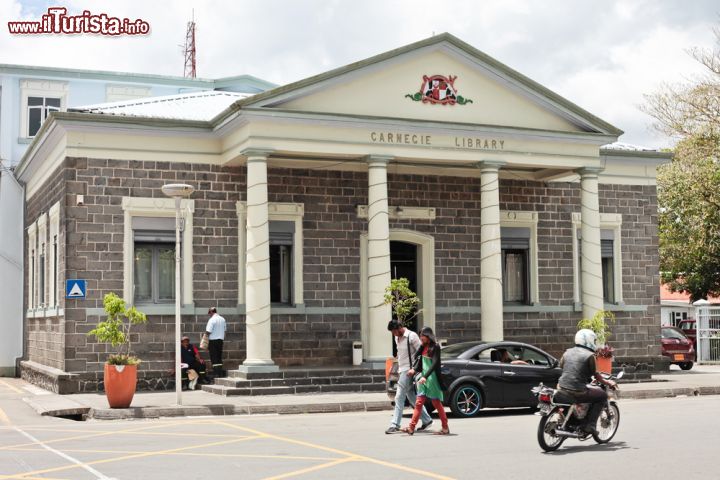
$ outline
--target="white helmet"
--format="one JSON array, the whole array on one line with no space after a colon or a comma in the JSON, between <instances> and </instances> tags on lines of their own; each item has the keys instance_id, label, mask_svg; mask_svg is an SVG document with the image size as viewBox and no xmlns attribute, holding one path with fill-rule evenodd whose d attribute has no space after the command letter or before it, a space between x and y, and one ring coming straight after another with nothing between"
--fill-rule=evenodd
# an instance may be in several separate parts
<instances>
[{"instance_id":1,"label":"white helmet","mask_svg":"<svg viewBox=\"0 0 720 480\"><path fill-rule=\"evenodd\" d=\"M576 333L575 338L575 344L581 346L585 347L593 351L597 350L596 349L596 342L597 336L592 330L588 329L581 329Z\"/></svg>"}]
</instances>

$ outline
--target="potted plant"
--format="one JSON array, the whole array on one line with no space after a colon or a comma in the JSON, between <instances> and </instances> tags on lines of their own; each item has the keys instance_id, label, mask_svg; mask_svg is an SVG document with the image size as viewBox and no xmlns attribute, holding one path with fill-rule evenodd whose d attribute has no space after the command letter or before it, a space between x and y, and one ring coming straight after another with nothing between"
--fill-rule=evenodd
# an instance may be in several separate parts
<instances>
[{"instance_id":1,"label":"potted plant","mask_svg":"<svg viewBox=\"0 0 720 480\"><path fill-rule=\"evenodd\" d=\"M104 367L104 387L107 399L111 408L129 408L136 389L137 379L137 366L141 361L131 353L130 331L132 326L148 322L146 315L133 307L127 308L125 301L114 293L107 293L103 299L104 308L108 318L100 323L87 335L94 335L99 342L110 344L117 349L116 353L109 355Z\"/></svg>"},{"instance_id":2,"label":"potted plant","mask_svg":"<svg viewBox=\"0 0 720 480\"><path fill-rule=\"evenodd\" d=\"M577 325L578 329L591 329L597 336L596 364L598 372L612 373L612 364L614 349L608 344L608 340L611 335L611 329L610 324L615 324L615 316L612 312L604 310L598 310L591 319L583 319L579 321Z\"/></svg>"}]
</instances>

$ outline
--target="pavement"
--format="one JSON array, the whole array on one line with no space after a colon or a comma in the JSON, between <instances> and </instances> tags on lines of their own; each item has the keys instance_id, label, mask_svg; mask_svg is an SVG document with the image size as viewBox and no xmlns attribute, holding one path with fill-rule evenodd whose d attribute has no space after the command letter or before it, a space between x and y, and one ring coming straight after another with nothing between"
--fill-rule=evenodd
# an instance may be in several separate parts
<instances>
[{"instance_id":1,"label":"pavement","mask_svg":"<svg viewBox=\"0 0 720 480\"><path fill-rule=\"evenodd\" d=\"M437 416L429 430L410 436L406 434L385 435L391 413L386 411L305 415L249 415L144 419L121 421L76 421L39 416L25 404L10 407L6 399L21 396L0 384L0 404L8 408L6 421L0 420L0 479L111 480L175 480L179 479L246 480L370 480L464 480L478 477L494 479L579 478L585 480L632 479L677 480L713 479L717 468L717 440L720 429L719 396L703 396L621 401L619 432L607 445L568 439L557 452L545 454L537 443L539 417L524 409L489 409L470 419L449 418L450 436L432 435L441 428ZM11 383L27 393L20 381ZM407 411L402 424L409 422Z\"/></svg>"},{"instance_id":2,"label":"pavement","mask_svg":"<svg viewBox=\"0 0 720 480\"><path fill-rule=\"evenodd\" d=\"M333 393L255 396L222 396L198 390L182 392L182 405L178 405L176 392L139 392L135 394L131 407L126 409L110 409L104 394L90 393L66 395L57 395L37 388L34 396L25 398L26 402L40 415L82 419L92 418L109 420L141 418L270 414L298 414L321 413L365 412L393 409L386 393ZM640 399L713 395L720 395L720 365L704 366L696 365L691 371L681 371L674 365L668 373L654 376L651 382L621 384L620 395L621 399Z\"/></svg>"}]
</instances>

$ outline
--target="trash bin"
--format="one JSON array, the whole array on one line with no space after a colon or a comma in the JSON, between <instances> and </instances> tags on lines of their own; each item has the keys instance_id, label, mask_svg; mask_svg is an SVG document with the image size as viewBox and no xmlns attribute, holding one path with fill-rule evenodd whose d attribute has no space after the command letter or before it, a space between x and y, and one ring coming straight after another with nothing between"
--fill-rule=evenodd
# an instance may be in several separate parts
<instances>
[{"instance_id":1,"label":"trash bin","mask_svg":"<svg viewBox=\"0 0 720 480\"><path fill-rule=\"evenodd\" d=\"M358 341L354 341L352 345L352 357L353 365L356 366L362 365L363 357L362 343Z\"/></svg>"}]
</instances>

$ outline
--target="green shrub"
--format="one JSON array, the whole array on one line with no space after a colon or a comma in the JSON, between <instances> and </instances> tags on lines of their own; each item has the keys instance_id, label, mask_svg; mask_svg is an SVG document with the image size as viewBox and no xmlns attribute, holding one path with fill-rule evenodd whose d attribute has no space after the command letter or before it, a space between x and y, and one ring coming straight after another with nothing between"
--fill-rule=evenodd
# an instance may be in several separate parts
<instances>
[{"instance_id":1,"label":"green shrub","mask_svg":"<svg viewBox=\"0 0 720 480\"><path fill-rule=\"evenodd\" d=\"M108 356L107 363L113 365L136 365L140 363L139 359L131 353L130 331L132 326L146 323L147 319L145 314L139 311L134 307L127 308L125 301L114 293L107 293L103 299L104 308L107 315L107 319L98 323L95 329L91 330L87 335L95 336L98 342L109 344L118 351Z\"/></svg>"}]
</instances>

